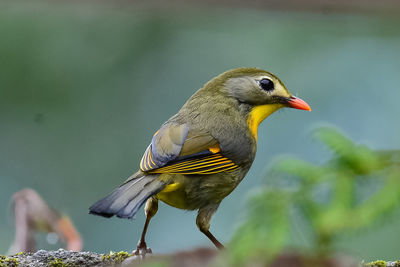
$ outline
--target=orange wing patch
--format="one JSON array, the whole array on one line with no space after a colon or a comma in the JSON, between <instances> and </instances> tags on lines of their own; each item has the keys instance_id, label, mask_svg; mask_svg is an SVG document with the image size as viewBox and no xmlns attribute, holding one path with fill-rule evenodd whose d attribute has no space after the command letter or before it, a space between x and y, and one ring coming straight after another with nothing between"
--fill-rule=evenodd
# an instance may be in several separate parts
<instances>
[{"instance_id":1,"label":"orange wing patch","mask_svg":"<svg viewBox=\"0 0 400 267\"><path fill-rule=\"evenodd\" d=\"M220 152L220 148L218 144L215 145L209 148L209 151L213 153L214 154Z\"/></svg>"}]
</instances>

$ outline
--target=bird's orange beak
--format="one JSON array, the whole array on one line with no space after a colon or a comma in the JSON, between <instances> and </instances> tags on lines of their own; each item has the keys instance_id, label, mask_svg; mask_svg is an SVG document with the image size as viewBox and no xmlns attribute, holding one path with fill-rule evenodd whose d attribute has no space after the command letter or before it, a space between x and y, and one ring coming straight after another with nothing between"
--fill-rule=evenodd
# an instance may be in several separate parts
<instances>
[{"instance_id":1,"label":"bird's orange beak","mask_svg":"<svg viewBox=\"0 0 400 267\"><path fill-rule=\"evenodd\" d=\"M311 107L303 100L299 98L292 96L287 100L287 102L289 107L297 109L311 111Z\"/></svg>"}]
</instances>

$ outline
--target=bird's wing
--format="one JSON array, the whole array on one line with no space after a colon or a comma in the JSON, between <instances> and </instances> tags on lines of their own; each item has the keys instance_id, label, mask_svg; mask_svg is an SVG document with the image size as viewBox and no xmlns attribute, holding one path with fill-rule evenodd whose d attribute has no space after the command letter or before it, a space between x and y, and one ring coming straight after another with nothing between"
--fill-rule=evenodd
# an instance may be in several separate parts
<instances>
[{"instance_id":1,"label":"bird's wing","mask_svg":"<svg viewBox=\"0 0 400 267\"><path fill-rule=\"evenodd\" d=\"M187 125L170 124L164 126L158 131L154 135L151 143L145 152L140 163L140 169L145 172L152 173L187 174L211 174L226 171L232 171L239 167L231 160L222 154L217 140L208 133L195 131L191 130Z\"/></svg>"}]
</instances>

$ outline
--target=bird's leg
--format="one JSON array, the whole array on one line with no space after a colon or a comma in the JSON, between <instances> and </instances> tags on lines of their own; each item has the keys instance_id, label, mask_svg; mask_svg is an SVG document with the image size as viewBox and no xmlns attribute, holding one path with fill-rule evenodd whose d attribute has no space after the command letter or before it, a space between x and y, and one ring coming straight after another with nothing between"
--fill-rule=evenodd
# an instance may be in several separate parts
<instances>
[{"instance_id":1,"label":"bird's leg","mask_svg":"<svg viewBox=\"0 0 400 267\"><path fill-rule=\"evenodd\" d=\"M208 237L219 250L224 249L224 246L213 236L209 230L210 226L210 221L212 216L218 208L219 204L213 204L200 209L199 210L198 215L196 219L196 223L200 231Z\"/></svg>"},{"instance_id":2,"label":"bird's leg","mask_svg":"<svg viewBox=\"0 0 400 267\"><path fill-rule=\"evenodd\" d=\"M146 201L145 210L146 219L142 234L137 246L137 249L132 252L133 255L135 255L143 257L148 253L152 253L151 249L147 247L147 245L145 241L145 237L149 223L151 219L156 213L158 209L158 201L156 198L152 197Z\"/></svg>"},{"instance_id":3,"label":"bird's leg","mask_svg":"<svg viewBox=\"0 0 400 267\"><path fill-rule=\"evenodd\" d=\"M209 230L201 230L200 228L200 231L206 235L213 243L216 247L217 248L220 250L221 250L225 248L214 236Z\"/></svg>"}]
</instances>

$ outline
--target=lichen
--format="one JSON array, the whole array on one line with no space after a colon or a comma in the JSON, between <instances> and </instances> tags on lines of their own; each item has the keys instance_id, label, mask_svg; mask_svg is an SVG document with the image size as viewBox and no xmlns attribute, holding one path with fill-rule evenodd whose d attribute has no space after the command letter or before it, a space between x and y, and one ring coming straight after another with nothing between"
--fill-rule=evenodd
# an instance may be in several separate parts
<instances>
[{"instance_id":1,"label":"lichen","mask_svg":"<svg viewBox=\"0 0 400 267\"><path fill-rule=\"evenodd\" d=\"M127 258L132 255L126 252L111 252L108 254L100 254L92 252L79 252L67 251L63 249L60 249L56 251L50 251L40 250L34 253L20 253L10 256L0 255L0 267L36 266L57 267L70 267L93 266L118 266Z\"/></svg>"},{"instance_id":2,"label":"lichen","mask_svg":"<svg viewBox=\"0 0 400 267\"><path fill-rule=\"evenodd\" d=\"M0 267L17 267L18 265L18 259L11 257L9 257L1 255L0 258Z\"/></svg>"},{"instance_id":3,"label":"lichen","mask_svg":"<svg viewBox=\"0 0 400 267\"><path fill-rule=\"evenodd\" d=\"M123 251L117 252L112 252L112 250L109 254L105 254L102 256L102 260L106 262L111 261L118 264L120 263L130 256L132 256L127 252Z\"/></svg>"},{"instance_id":4,"label":"lichen","mask_svg":"<svg viewBox=\"0 0 400 267\"><path fill-rule=\"evenodd\" d=\"M385 267L387 266L386 261L380 260L378 260L376 261L364 264L365 267Z\"/></svg>"},{"instance_id":5,"label":"lichen","mask_svg":"<svg viewBox=\"0 0 400 267\"><path fill-rule=\"evenodd\" d=\"M51 267L64 267L66 266L63 261L62 259L54 259L48 263L48 266Z\"/></svg>"}]
</instances>

